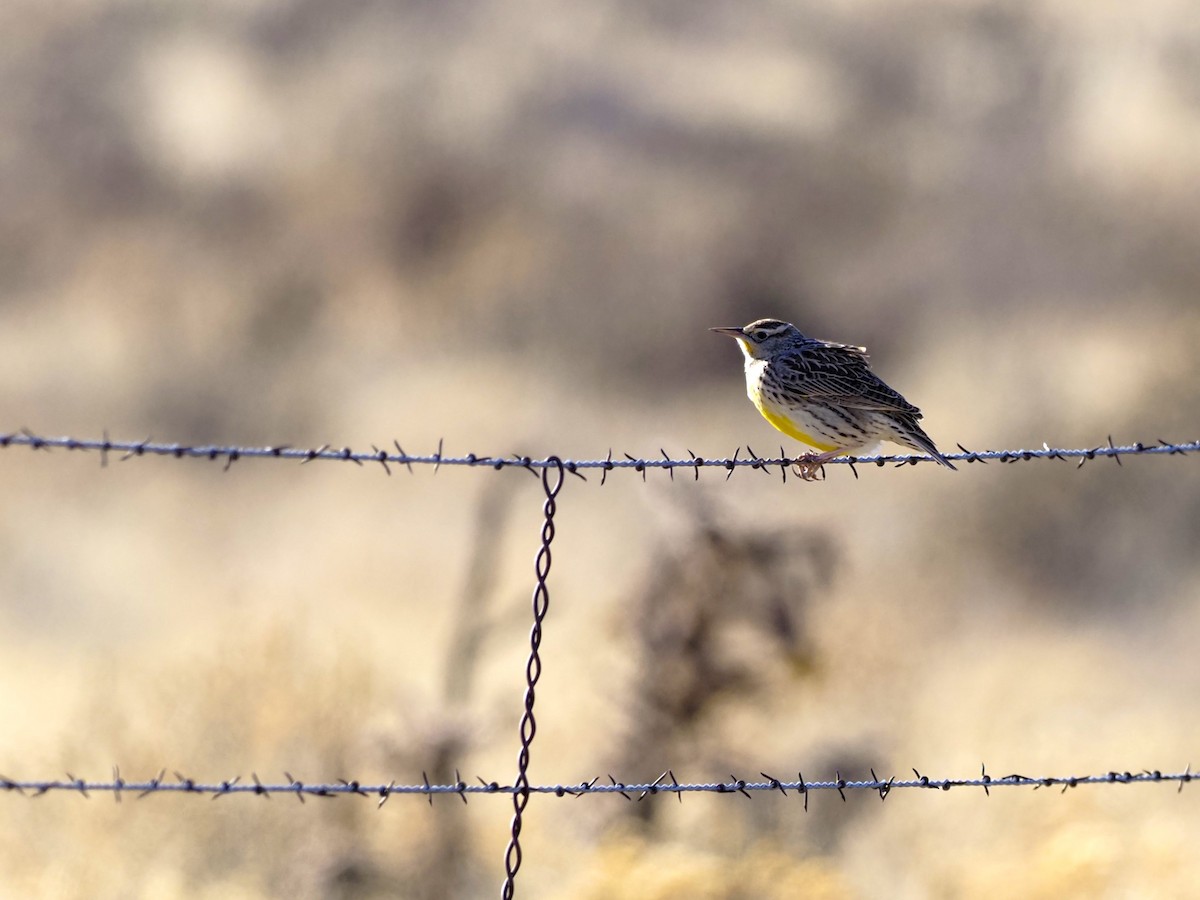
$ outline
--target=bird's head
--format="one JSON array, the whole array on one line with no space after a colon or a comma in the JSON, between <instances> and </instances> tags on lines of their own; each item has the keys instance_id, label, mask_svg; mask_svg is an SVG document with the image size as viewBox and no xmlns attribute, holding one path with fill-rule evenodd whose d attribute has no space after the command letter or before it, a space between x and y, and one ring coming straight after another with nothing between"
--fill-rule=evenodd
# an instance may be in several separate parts
<instances>
[{"instance_id":1,"label":"bird's head","mask_svg":"<svg viewBox=\"0 0 1200 900\"><path fill-rule=\"evenodd\" d=\"M783 348L801 341L805 338L797 328L789 323L774 319L761 319L741 327L714 327L709 330L737 339L747 359L758 359L769 358Z\"/></svg>"}]
</instances>

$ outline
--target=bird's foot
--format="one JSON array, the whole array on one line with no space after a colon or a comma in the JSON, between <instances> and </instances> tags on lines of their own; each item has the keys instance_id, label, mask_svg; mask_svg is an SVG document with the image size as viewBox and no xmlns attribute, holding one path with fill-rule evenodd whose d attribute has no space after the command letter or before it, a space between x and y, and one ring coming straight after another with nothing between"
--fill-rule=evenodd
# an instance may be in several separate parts
<instances>
[{"instance_id":1,"label":"bird's foot","mask_svg":"<svg viewBox=\"0 0 1200 900\"><path fill-rule=\"evenodd\" d=\"M829 457L810 452L795 460L792 465L793 473L803 481L813 482L825 479L824 463Z\"/></svg>"}]
</instances>

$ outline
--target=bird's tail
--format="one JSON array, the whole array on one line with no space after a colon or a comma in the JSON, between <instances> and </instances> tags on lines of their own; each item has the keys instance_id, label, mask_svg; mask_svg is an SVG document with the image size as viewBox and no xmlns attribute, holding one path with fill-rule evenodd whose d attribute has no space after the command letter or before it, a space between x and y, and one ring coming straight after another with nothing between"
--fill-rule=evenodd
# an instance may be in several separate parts
<instances>
[{"instance_id":1,"label":"bird's tail","mask_svg":"<svg viewBox=\"0 0 1200 900\"><path fill-rule=\"evenodd\" d=\"M956 467L939 451L934 443L915 420L897 422L900 442L912 449L929 454L938 463L956 472Z\"/></svg>"}]
</instances>

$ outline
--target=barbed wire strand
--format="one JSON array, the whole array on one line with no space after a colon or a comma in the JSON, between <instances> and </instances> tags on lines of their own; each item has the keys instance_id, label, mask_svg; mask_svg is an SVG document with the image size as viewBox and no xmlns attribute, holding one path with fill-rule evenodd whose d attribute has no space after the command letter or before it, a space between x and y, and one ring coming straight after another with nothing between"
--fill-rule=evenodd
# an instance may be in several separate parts
<instances>
[{"instance_id":1,"label":"barbed wire strand","mask_svg":"<svg viewBox=\"0 0 1200 900\"><path fill-rule=\"evenodd\" d=\"M977 778L934 778L913 769L914 778L879 778L872 769L870 779L846 779L838 772L832 780L807 780L800 771L795 780L782 779L760 771L763 781L745 780L731 774L729 782L680 783L669 769L652 782L620 782L609 775L607 785L597 777L575 784L530 785L526 780L507 785L477 777L478 785L459 780L453 784L432 784L427 779L417 784L377 783L340 779L333 783L307 784L284 772L287 783L263 783L255 773L247 784L238 776L217 782L202 782L175 771L175 781L168 781L165 769L147 781L128 781L114 768L112 781L87 781L68 772L66 779L17 780L0 775L0 790L33 798L53 792L75 793L89 799L92 793L112 793L118 802L124 793L135 793L139 798L158 793L178 793L213 797L244 795L269 797L274 794L327 798L349 795L378 798L379 808L393 795L415 795L430 798L437 795L455 795L465 801L470 795L511 795L515 798L538 794L559 797L616 794L634 802L659 794L713 793L751 796L752 792L792 792L805 798L812 792L836 792L845 800L847 791L874 791L884 800L892 791L910 789L946 791L956 788L982 788L989 797L991 788L1019 787L1068 789L1085 786L1173 783L1181 793L1183 786L1200 777L1187 766L1182 772L1113 770L1096 775L1032 776L1017 774L990 776L983 765ZM515 876L520 859L519 853L511 874Z\"/></svg>"},{"instance_id":2,"label":"barbed wire strand","mask_svg":"<svg viewBox=\"0 0 1200 900\"><path fill-rule=\"evenodd\" d=\"M549 608L550 596L547 583L552 561L551 546L555 533L556 498L563 485L564 470L560 460L550 457L558 466L544 468L540 474L545 496L540 547L535 559L535 572L536 582L532 597L533 623L530 634L530 653L526 663L526 688L524 696L524 706L519 727L520 749L518 755L518 773L512 791L514 813L511 822L511 833L504 860L506 877L502 887L502 899L509 900L514 896L515 879L522 862L520 839L523 814L530 795L528 772L531 745L536 734L536 720L534 715L535 689L541 675L542 665L539 651L543 633L543 623Z\"/></svg>"},{"instance_id":3,"label":"barbed wire strand","mask_svg":"<svg viewBox=\"0 0 1200 900\"><path fill-rule=\"evenodd\" d=\"M748 456L742 458L740 446L731 457L703 458L688 450L688 458L673 458L662 449L662 458L647 458L623 454L624 458L614 458L611 449L605 458L587 459L536 458L526 455L498 456L470 453L460 456L445 456L442 440L432 455L409 455L396 440L394 453L372 445L371 453L326 445L308 450L280 444L263 447L155 442L148 438L142 441L115 441L107 438L44 437L25 429L17 432L0 434L0 449L21 446L44 451L58 449L101 453L101 465L106 465L110 453L121 453L120 461L143 456L224 460L226 470L241 459L280 459L308 463L316 460L380 464L389 476L393 465L404 465L411 473L414 465L455 466L526 469L537 475L537 471L562 467L565 471L587 480L581 470L600 469L602 485L610 471L631 469L645 477L648 469L666 469L672 476L675 469L692 469L697 480L702 467L725 469L728 478L736 468L750 468L765 471L778 466L785 481L788 468L806 460L804 455L788 457L781 446L778 457L761 457L747 445ZM1200 440L1179 443L1163 440L1117 445L1109 435L1106 444L1088 448L1053 448L1045 441L1040 449L1016 449L971 451L959 444L960 453L945 453L947 459L969 463L996 461L1007 463L1037 459L1076 460L1078 468L1097 458L1112 458L1120 465L1121 457L1137 455L1183 455L1200 450ZM901 466L934 461L931 457L921 454L840 456L825 465L849 465L857 478L857 465Z\"/></svg>"}]
</instances>

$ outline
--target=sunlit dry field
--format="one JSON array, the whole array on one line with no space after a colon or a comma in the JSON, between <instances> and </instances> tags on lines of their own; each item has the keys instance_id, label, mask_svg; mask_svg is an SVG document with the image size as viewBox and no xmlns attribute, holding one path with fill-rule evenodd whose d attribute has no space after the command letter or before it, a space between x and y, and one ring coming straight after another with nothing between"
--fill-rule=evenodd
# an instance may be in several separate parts
<instances>
[{"instance_id":1,"label":"sunlit dry field","mask_svg":"<svg viewBox=\"0 0 1200 900\"><path fill-rule=\"evenodd\" d=\"M774 315L820 337L868 345L877 371L925 411L927 430L945 451L1200 438L1200 101L1195 90L1200 34L1191 4L1161 0L1112 16L1079 2L1003 10L986 3L652 4L262 2L163 7L108 1L68 4L6 3L0 25L0 432L249 445L391 447L426 453L573 457L774 454L782 441L746 401L736 347L705 329ZM531 781L652 780L669 767L681 781L882 775L1070 775L1183 767L1198 760L1200 458L1155 456L1110 460L889 468L832 466L817 484L746 469L568 478L559 498ZM393 781L514 778L543 489L526 471L284 462L132 459L11 447L0 452L0 773L9 778L149 779L163 769L203 780ZM581 898L1192 896L1198 793L1159 784L1052 790L855 793L788 796L533 797L526 814L518 897ZM0 794L0 894L17 897L478 897L498 892L511 812L509 799L290 799Z\"/></svg>"}]
</instances>

